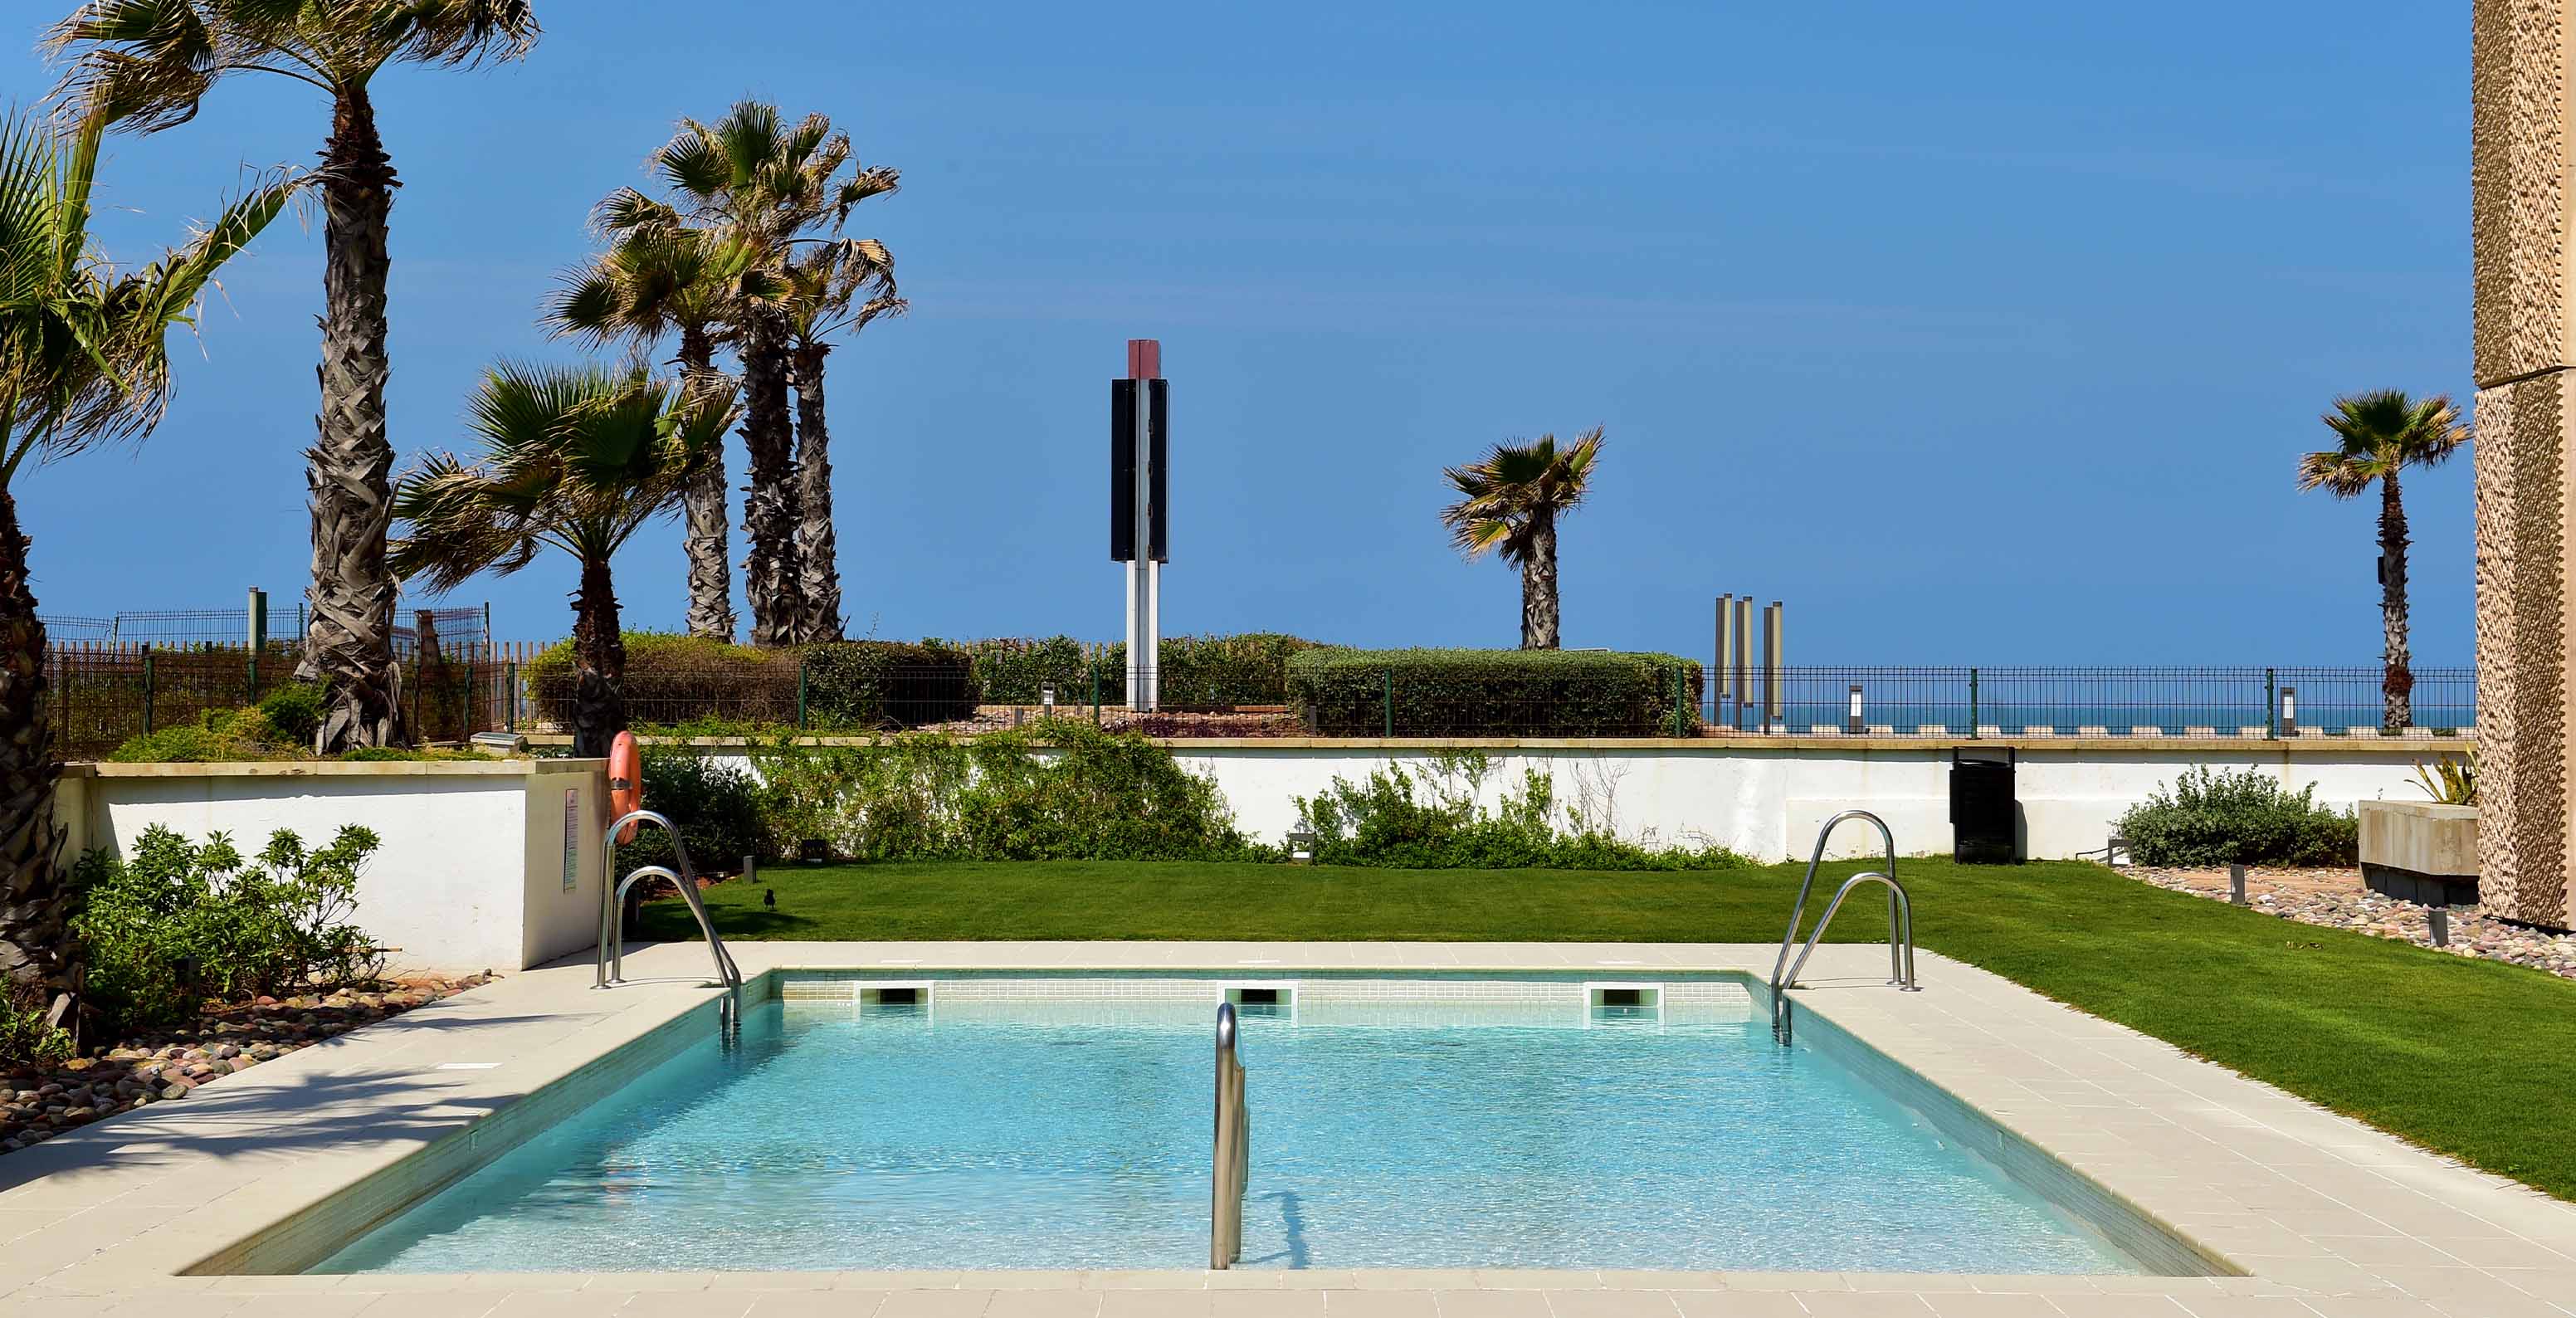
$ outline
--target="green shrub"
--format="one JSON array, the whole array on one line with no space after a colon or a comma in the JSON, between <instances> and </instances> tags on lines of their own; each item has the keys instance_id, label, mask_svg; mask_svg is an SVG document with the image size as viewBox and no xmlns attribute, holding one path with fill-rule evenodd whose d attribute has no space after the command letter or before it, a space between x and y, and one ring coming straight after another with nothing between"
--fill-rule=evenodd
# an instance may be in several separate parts
<instances>
[{"instance_id":1,"label":"green shrub","mask_svg":"<svg viewBox=\"0 0 2576 1318\"><path fill-rule=\"evenodd\" d=\"M656 746L642 749L641 775L645 807L667 816L680 830L693 864L702 870L727 870L747 854L773 859L784 854L772 846L764 820L765 790L757 778L736 765L679 750ZM658 828L642 827L633 843L620 846L617 864L621 874L647 863L677 868L668 835Z\"/></svg>"},{"instance_id":2,"label":"green shrub","mask_svg":"<svg viewBox=\"0 0 2576 1318\"><path fill-rule=\"evenodd\" d=\"M867 747L783 748L762 752L755 761L767 787L767 821L774 853L793 855L803 840L820 839L834 856L869 861L931 859L1073 859L1118 860L1252 859L1275 855L1243 839L1212 782L1185 771L1166 749L1140 734L1106 732L1078 720L1057 720L963 740L932 733L906 734Z\"/></svg>"},{"instance_id":3,"label":"green shrub","mask_svg":"<svg viewBox=\"0 0 2576 1318\"><path fill-rule=\"evenodd\" d=\"M183 724L131 737L106 757L113 762L194 762L253 761L292 758L310 747L273 726L260 708L205 710L196 724Z\"/></svg>"},{"instance_id":4,"label":"green shrub","mask_svg":"<svg viewBox=\"0 0 2576 1318\"><path fill-rule=\"evenodd\" d=\"M820 644L803 649L806 727L819 731L888 731L973 718L979 699L973 659L964 651L943 645L864 640Z\"/></svg>"},{"instance_id":5,"label":"green shrub","mask_svg":"<svg viewBox=\"0 0 2576 1318\"><path fill-rule=\"evenodd\" d=\"M1597 651L1316 649L1293 654L1284 663L1290 696L1309 729L1326 736L1378 736L1390 731L1396 736L1475 735L1573 737L1696 735L1702 678L1698 662L1668 654Z\"/></svg>"},{"instance_id":6,"label":"green shrub","mask_svg":"<svg viewBox=\"0 0 2576 1318\"><path fill-rule=\"evenodd\" d=\"M220 832L200 846L157 824L142 832L129 859L101 850L84 855L73 874L84 907L72 926L88 953L88 999L119 1029L171 1024L194 1014L208 999L237 1000L261 994L293 993L308 984L331 986L375 975L382 957L346 918L354 906L358 872L380 844L377 835L362 826L344 826L329 847L310 852L292 831L278 830L258 856L246 860Z\"/></svg>"},{"instance_id":7,"label":"green shrub","mask_svg":"<svg viewBox=\"0 0 2576 1318\"><path fill-rule=\"evenodd\" d=\"M323 689L320 683L290 683L274 690L258 702L257 710L282 739L289 743L309 746L313 741L323 718Z\"/></svg>"},{"instance_id":8,"label":"green shrub","mask_svg":"<svg viewBox=\"0 0 2576 1318\"><path fill-rule=\"evenodd\" d=\"M2233 863L2314 866L2351 865L2357 860L2357 817L2313 802L2314 784L2292 793L2274 776L2259 769L2214 772L2204 766L2184 770L2168 789L2162 786L2120 817L2119 829L2134 860L2146 865L2213 866Z\"/></svg>"},{"instance_id":9,"label":"green shrub","mask_svg":"<svg viewBox=\"0 0 2576 1318\"><path fill-rule=\"evenodd\" d=\"M1036 640L984 640L965 643L930 641L968 653L985 700L996 704L1038 705L1043 686L1055 685L1059 703L1066 706L1087 705L1092 698L1093 663L1083 642L1062 635ZM1123 702L1123 644L1114 663L1106 656L1098 663L1102 682L1117 681L1116 699ZM1101 699L1112 698L1105 684Z\"/></svg>"},{"instance_id":10,"label":"green shrub","mask_svg":"<svg viewBox=\"0 0 2576 1318\"><path fill-rule=\"evenodd\" d=\"M41 991L0 982L0 1066L46 1065L69 1060L73 1051L69 1032L47 1023L48 1002Z\"/></svg>"},{"instance_id":11,"label":"green shrub","mask_svg":"<svg viewBox=\"0 0 2576 1318\"><path fill-rule=\"evenodd\" d=\"M1526 868L1665 871L1737 868L1751 863L1725 848L1707 843L1658 850L1615 836L1605 804L1597 817L1580 807L1565 808L1561 827L1552 774L1527 769L1518 791L1506 790L1491 810L1482 804L1484 784L1493 770L1489 758L1469 750L1434 756L1427 771L1418 777L1399 763L1376 769L1359 785L1337 776L1326 791L1313 798L1292 798L1316 835L1316 863L1397 868Z\"/></svg>"}]
</instances>

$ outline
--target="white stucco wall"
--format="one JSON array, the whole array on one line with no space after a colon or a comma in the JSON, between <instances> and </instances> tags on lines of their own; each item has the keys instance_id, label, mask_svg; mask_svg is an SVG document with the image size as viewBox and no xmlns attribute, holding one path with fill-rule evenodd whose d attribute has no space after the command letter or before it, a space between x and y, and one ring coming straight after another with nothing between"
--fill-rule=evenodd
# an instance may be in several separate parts
<instances>
[{"instance_id":1,"label":"white stucco wall","mask_svg":"<svg viewBox=\"0 0 2576 1318\"><path fill-rule=\"evenodd\" d=\"M594 945L599 906L599 832L604 826L604 767L596 760L283 764L116 764L71 766L58 801L73 852L105 847L124 853L147 827L160 823L195 841L223 831L245 852L255 852L277 828L293 829L308 845L323 845L345 824L364 824L383 842L361 876L354 922L392 952L393 967L456 972L521 969ZM578 824L573 884L564 885L567 792Z\"/></svg>"},{"instance_id":2,"label":"white stucco wall","mask_svg":"<svg viewBox=\"0 0 2576 1318\"><path fill-rule=\"evenodd\" d=\"M1865 808L1885 818L1902 853L1947 853L1954 843L1947 810L1951 744L1784 738L1769 742L1512 743L1477 747L1492 763L1482 795L1490 805L1533 769L1551 774L1557 803L1608 821L1619 835L1659 846L1705 838L1759 859L1804 858L1822 821L1847 808ZM2289 741L2174 742L2094 740L2069 745L1987 742L1986 752L2012 745L2018 757L2015 788L2023 823L2022 854L2050 860L2101 848L2126 809L2191 766L2264 770L2294 788L2315 784L2317 801L2343 809L2367 799L2422 799L2412 775L2415 762L2465 750L2465 742L2359 738L2320 738ZM1182 765L1214 780L1247 834L1280 843L1297 820L1296 797L1320 795L1337 775L1358 782L1379 766L1396 761L1418 775L1429 772L1440 748L1314 738L1167 742ZM1836 840L1835 855L1858 856L1876 841L1849 827ZM739 750L709 746L705 752L747 766Z\"/></svg>"}]
</instances>

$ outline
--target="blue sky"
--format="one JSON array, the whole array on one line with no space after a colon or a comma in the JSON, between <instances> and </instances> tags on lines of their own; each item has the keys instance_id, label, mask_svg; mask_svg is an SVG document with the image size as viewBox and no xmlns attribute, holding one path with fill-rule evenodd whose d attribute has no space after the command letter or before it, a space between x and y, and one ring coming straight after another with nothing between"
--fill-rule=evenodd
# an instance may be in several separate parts
<instances>
[{"instance_id":1,"label":"blue sky","mask_svg":"<svg viewBox=\"0 0 2576 1318\"><path fill-rule=\"evenodd\" d=\"M912 309L831 358L841 558L853 635L1117 635L1123 594L1105 547L1105 392L1129 337L1160 337L1175 399L1170 631L1284 630L1357 644L1513 645L1517 578L1445 547L1439 469L1508 436L1608 427L1595 493L1563 529L1566 644L1707 651L1710 597L1726 590L1788 601L1792 663L2375 662L2374 508L2294 491L2295 457L2327 439L2315 415L2338 392L2381 386L2468 397L2468 18L2460 6L2284 0L2268 4L1458 4L846 6L814 0L540 2L548 35L526 63L467 73L398 68L377 84L383 131L404 181L394 213L392 428L404 455L461 443L461 400L495 355L573 355L531 324L555 274L585 253L584 215L687 115L711 118L743 94L833 115L905 190L862 207L851 228L892 246ZM139 454L87 454L21 482L41 601L49 613L231 604L251 584L291 599L310 570L301 453L312 437L320 234L281 223L231 273L182 361L173 413ZM254 165L312 160L328 111L300 84L253 77L223 87L193 124L112 147L105 234L120 256L145 257ZM2410 483L2417 662L2466 663L2471 649L2470 476L2465 460ZM567 630L571 565L555 559L457 596L491 603L502 636L550 640ZM676 528L656 528L616 564L629 626L675 626L685 601ZM0 100L41 95L38 6L17 6Z\"/></svg>"}]
</instances>

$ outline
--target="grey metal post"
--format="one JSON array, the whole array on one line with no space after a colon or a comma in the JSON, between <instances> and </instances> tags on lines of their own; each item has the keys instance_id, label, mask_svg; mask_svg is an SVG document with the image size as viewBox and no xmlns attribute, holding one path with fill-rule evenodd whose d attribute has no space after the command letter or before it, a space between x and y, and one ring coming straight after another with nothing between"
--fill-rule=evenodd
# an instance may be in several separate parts
<instances>
[{"instance_id":1,"label":"grey metal post","mask_svg":"<svg viewBox=\"0 0 2576 1318\"><path fill-rule=\"evenodd\" d=\"M1732 594L1720 594L1716 600L1715 645L1715 661L1711 716L1712 723L1725 724L1728 720L1725 707L1736 695L1731 679L1735 643L1732 628Z\"/></svg>"},{"instance_id":2,"label":"grey metal post","mask_svg":"<svg viewBox=\"0 0 2576 1318\"><path fill-rule=\"evenodd\" d=\"M2246 867L2241 863L2232 863L2229 868L2230 892L2231 904L2242 907L2248 905Z\"/></svg>"},{"instance_id":3,"label":"grey metal post","mask_svg":"<svg viewBox=\"0 0 2576 1318\"><path fill-rule=\"evenodd\" d=\"M1765 612L1764 650L1765 688L1762 704L1764 730L1783 729L1785 708L1784 701L1784 607L1781 601L1770 602Z\"/></svg>"},{"instance_id":4,"label":"grey metal post","mask_svg":"<svg viewBox=\"0 0 2576 1318\"><path fill-rule=\"evenodd\" d=\"M1747 594L1732 600L1732 629L1734 640L1731 669L1735 700L1734 728L1738 731L1744 730L1745 717L1750 711L1750 645L1752 630L1751 596Z\"/></svg>"}]
</instances>

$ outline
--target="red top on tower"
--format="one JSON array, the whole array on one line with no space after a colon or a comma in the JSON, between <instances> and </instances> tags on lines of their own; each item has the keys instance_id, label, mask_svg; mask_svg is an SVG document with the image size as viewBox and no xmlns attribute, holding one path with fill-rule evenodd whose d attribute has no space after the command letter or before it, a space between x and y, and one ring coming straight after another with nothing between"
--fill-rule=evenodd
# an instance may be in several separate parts
<instances>
[{"instance_id":1,"label":"red top on tower","mask_svg":"<svg viewBox=\"0 0 2576 1318\"><path fill-rule=\"evenodd\" d=\"M1160 378L1159 340L1151 339L1132 339L1127 342L1127 378L1140 380Z\"/></svg>"}]
</instances>

